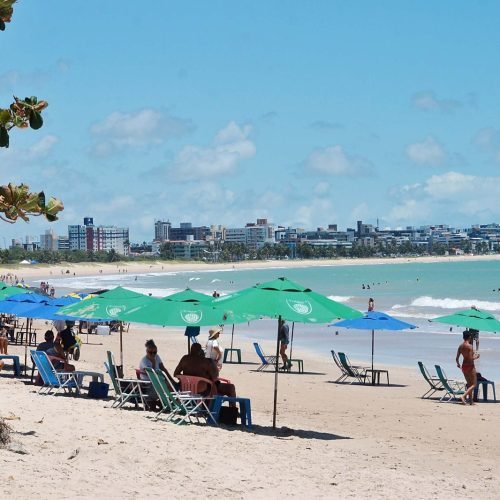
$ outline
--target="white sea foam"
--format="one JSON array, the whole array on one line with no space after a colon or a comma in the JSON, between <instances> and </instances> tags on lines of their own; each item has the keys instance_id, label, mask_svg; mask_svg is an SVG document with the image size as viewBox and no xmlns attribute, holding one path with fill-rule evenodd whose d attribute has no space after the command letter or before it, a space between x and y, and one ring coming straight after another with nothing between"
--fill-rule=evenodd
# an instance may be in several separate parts
<instances>
[{"instance_id":1,"label":"white sea foam","mask_svg":"<svg viewBox=\"0 0 500 500\"><path fill-rule=\"evenodd\" d=\"M450 309L466 309L474 306L480 309L491 311L500 311L500 302L495 302L472 299L465 299L447 298L441 299L428 296L422 296L412 301L411 306L418 307ZM393 306L393 310L402 306L396 305L398 306Z\"/></svg>"},{"instance_id":2,"label":"white sea foam","mask_svg":"<svg viewBox=\"0 0 500 500\"><path fill-rule=\"evenodd\" d=\"M329 295L328 298L337 302L343 303L347 302L353 298L352 296L343 296Z\"/></svg>"}]
</instances>

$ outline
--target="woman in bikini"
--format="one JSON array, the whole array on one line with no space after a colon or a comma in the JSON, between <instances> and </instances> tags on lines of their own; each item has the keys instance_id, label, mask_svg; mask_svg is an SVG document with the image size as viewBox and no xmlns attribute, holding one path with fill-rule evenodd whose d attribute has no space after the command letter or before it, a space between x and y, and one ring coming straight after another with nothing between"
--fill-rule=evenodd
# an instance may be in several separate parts
<instances>
[{"instance_id":1,"label":"woman in bikini","mask_svg":"<svg viewBox=\"0 0 500 500\"><path fill-rule=\"evenodd\" d=\"M460 398L465 405L468 397L470 404L473 404L473 392L477 384L477 375L474 363L474 360L479 358L479 353L473 351L472 342L473 339L472 334L469 330L463 331L463 343L458 348L456 358L457 367L461 369L467 384L467 390ZM464 358L461 366L459 361L460 355Z\"/></svg>"}]
</instances>

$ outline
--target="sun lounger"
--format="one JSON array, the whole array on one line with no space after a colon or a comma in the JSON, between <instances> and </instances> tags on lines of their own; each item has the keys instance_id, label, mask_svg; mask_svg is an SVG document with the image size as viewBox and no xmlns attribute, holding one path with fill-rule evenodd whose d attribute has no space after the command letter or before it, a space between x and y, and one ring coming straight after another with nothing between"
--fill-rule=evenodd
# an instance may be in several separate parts
<instances>
[{"instance_id":1,"label":"sun lounger","mask_svg":"<svg viewBox=\"0 0 500 500\"><path fill-rule=\"evenodd\" d=\"M422 399L429 398L436 392L445 390L444 386L440 380L437 376L435 377L431 376L427 369L421 361L418 361L418 365L421 373L424 379L426 380L430 387L421 397Z\"/></svg>"},{"instance_id":2,"label":"sun lounger","mask_svg":"<svg viewBox=\"0 0 500 500\"><path fill-rule=\"evenodd\" d=\"M443 386L445 393L440 399L440 401L447 401L447 402L458 399L465 393L465 383L456 381L451 379L448 379L445 374L443 369L439 365L435 365L436 372L439 379Z\"/></svg>"},{"instance_id":3,"label":"sun lounger","mask_svg":"<svg viewBox=\"0 0 500 500\"><path fill-rule=\"evenodd\" d=\"M358 381L364 384L366 377L366 372L367 368L358 366L352 365L346 354L338 351L338 356L341 364L346 372L347 376L346 380L349 379L354 379L350 381L351 385L354 381Z\"/></svg>"},{"instance_id":4,"label":"sun lounger","mask_svg":"<svg viewBox=\"0 0 500 500\"><path fill-rule=\"evenodd\" d=\"M75 376L75 372L60 372L56 371L52 363L45 352L41 351L31 350L31 355L33 360L37 367L43 381L43 385L38 392L48 394L54 389L57 389L54 394L56 394L61 390L70 392L74 389L78 395L80 392L79 387Z\"/></svg>"},{"instance_id":5,"label":"sun lounger","mask_svg":"<svg viewBox=\"0 0 500 500\"><path fill-rule=\"evenodd\" d=\"M338 356L334 350L330 350L334 361L336 365L340 370L342 374L334 381L337 383L343 382L345 380L349 377L349 375L346 370L343 366L338 357Z\"/></svg>"},{"instance_id":6,"label":"sun lounger","mask_svg":"<svg viewBox=\"0 0 500 500\"><path fill-rule=\"evenodd\" d=\"M157 394L162 408L155 418L158 419L162 414L166 414L166 421L170 421L177 424L188 423L192 423L194 418L198 422L202 420L206 422L208 418L214 423L216 423L205 401L204 397L198 394L178 392L170 385L161 370L155 370L151 368L144 368L150 379Z\"/></svg>"},{"instance_id":7,"label":"sun lounger","mask_svg":"<svg viewBox=\"0 0 500 500\"><path fill-rule=\"evenodd\" d=\"M137 407L139 402L144 403L144 399L140 385L140 384L144 382L136 379L126 379L120 378L119 379L113 354L111 351L107 351L107 358L108 360L107 365L108 373L110 377L115 394L115 399L111 407L122 408L127 403L132 403Z\"/></svg>"},{"instance_id":8,"label":"sun lounger","mask_svg":"<svg viewBox=\"0 0 500 500\"><path fill-rule=\"evenodd\" d=\"M276 356L267 356L263 353L262 349L258 343L254 342L253 344L256 352L261 361L261 366L256 370L259 371L264 371L269 367L275 367L276 363Z\"/></svg>"}]
</instances>

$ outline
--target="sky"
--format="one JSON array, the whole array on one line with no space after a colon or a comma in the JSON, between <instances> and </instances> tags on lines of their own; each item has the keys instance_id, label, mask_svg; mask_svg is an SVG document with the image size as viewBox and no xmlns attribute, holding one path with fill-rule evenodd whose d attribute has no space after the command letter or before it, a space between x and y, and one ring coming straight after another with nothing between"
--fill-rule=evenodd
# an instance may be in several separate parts
<instances>
[{"instance_id":1,"label":"sky","mask_svg":"<svg viewBox=\"0 0 500 500\"><path fill-rule=\"evenodd\" d=\"M500 221L500 30L500 2L485 0L479 3L460 0L405 2L398 0L326 0L180 1L152 0L143 4L125 0L19 0L11 23L0 34L0 107L9 105L13 96L37 96L48 101L43 129L11 131L11 148L0 150L1 183L22 182L63 200L65 209L54 225L40 218L0 226L0 246L11 238L38 235L49 228L66 235L68 224L82 223L85 216L94 217L95 224L129 226L131 242L152 241L155 220L238 227L262 217L280 225L311 229L337 223L340 229L355 226L357 220L390 228L446 223L457 227Z\"/></svg>"}]
</instances>

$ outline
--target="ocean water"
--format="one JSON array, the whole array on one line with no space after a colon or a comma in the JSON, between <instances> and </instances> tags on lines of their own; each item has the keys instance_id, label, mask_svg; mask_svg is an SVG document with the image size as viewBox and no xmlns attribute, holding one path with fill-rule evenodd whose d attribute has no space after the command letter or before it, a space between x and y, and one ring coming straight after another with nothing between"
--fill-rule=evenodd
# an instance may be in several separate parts
<instances>
[{"instance_id":1,"label":"ocean water","mask_svg":"<svg viewBox=\"0 0 500 500\"><path fill-rule=\"evenodd\" d=\"M449 376L461 377L454 361L457 347L461 340L462 329L428 321L433 318L475 305L500 317L500 261L469 261L422 263L413 261L407 263L334 266L321 265L299 268L284 268L279 266L260 269L199 270L186 272L102 275L91 277L70 276L50 279L59 295L72 291L88 291L120 285L136 291L160 297L182 290L187 287L209 294L216 290L224 294L283 276L364 312L371 296L375 301L375 308L417 325L417 329L400 332L375 332L375 366L396 365L416 367L417 360L421 360L432 368L434 364L441 364ZM294 355L301 358L300 349L310 349L329 357L331 349L343 351L352 359L369 363L371 356L371 332L341 329L334 326L296 324L294 328ZM482 332L480 348L481 357L477 364L480 372L489 379L500 380L500 334ZM236 343L239 335L246 339L269 340L275 338L276 326L275 321L264 320L236 327Z\"/></svg>"}]
</instances>

